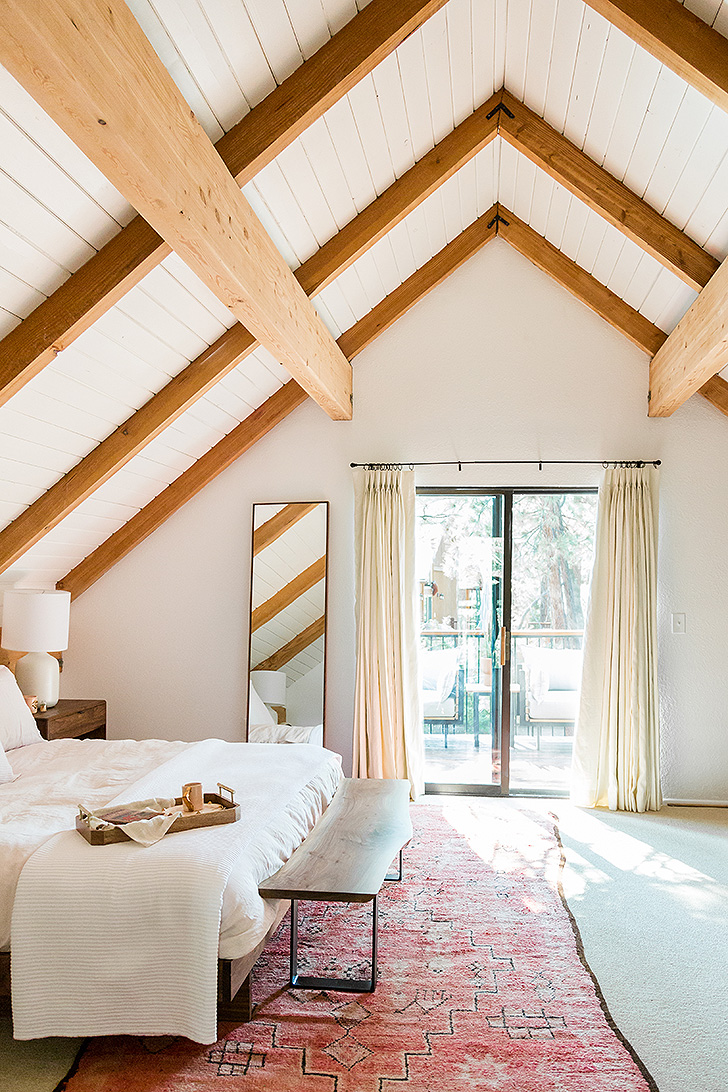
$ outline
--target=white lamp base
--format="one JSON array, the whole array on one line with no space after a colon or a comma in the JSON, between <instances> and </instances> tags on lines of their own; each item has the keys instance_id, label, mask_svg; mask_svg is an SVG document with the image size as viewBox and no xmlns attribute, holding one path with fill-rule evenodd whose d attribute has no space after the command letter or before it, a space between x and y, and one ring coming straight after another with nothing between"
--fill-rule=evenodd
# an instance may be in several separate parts
<instances>
[{"instance_id":1,"label":"white lamp base","mask_svg":"<svg viewBox=\"0 0 728 1092\"><path fill-rule=\"evenodd\" d=\"M16 679L23 695L29 696L33 695L37 697L39 704L45 702L47 709L57 705L59 698L59 676L60 672L58 660L46 652L29 652L18 661L15 669Z\"/></svg>"}]
</instances>

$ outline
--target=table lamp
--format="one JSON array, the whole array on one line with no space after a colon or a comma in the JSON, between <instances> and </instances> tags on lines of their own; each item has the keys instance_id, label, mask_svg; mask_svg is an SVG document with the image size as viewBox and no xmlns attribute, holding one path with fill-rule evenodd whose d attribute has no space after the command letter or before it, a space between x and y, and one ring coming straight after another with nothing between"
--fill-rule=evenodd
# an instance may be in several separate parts
<instances>
[{"instance_id":1,"label":"table lamp","mask_svg":"<svg viewBox=\"0 0 728 1092\"><path fill-rule=\"evenodd\" d=\"M23 694L37 696L39 704L44 702L48 708L56 706L59 696L59 662L49 652L65 651L68 645L71 592L22 589L5 590L3 601L2 648L27 652L17 663L15 670L17 682Z\"/></svg>"}]
</instances>

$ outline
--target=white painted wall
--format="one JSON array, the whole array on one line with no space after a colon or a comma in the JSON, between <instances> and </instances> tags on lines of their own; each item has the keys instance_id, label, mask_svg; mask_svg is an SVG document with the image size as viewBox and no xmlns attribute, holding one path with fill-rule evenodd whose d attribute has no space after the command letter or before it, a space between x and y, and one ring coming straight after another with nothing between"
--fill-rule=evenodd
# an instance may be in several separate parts
<instances>
[{"instance_id":1,"label":"white painted wall","mask_svg":"<svg viewBox=\"0 0 728 1092\"><path fill-rule=\"evenodd\" d=\"M246 654L251 507L253 502L330 499L330 565L327 716L329 745L350 759L354 665L353 510L350 460L662 458L659 625L664 787L667 797L728 800L728 577L725 538L728 491L728 421L697 395L668 421L646 418L647 363L645 355L498 239L440 286L355 361L355 417L351 423L333 423L312 403L306 404L74 603L62 695L108 698L111 735L240 738ZM597 484L599 467L485 468L418 470L419 484L568 486ZM669 630L672 610L687 614L687 634L675 637Z\"/></svg>"}]
</instances>

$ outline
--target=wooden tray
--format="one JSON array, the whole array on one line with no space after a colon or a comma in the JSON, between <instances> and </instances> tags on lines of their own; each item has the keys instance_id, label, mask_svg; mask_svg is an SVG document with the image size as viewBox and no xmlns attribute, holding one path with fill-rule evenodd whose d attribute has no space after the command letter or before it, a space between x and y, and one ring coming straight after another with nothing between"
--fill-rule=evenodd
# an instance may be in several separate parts
<instances>
[{"instance_id":1,"label":"wooden tray","mask_svg":"<svg viewBox=\"0 0 728 1092\"><path fill-rule=\"evenodd\" d=\"M227 824L239 820L241 815L240 805L234 801L233 794L226 786L218 785L220 789L229 793L229 798L218 793L204 793L203 803L221 805L221 810L186 813L178 816L165 834L169 834L200 827ZM91 829L86 820L79 815L75 823L77 831L92 845L104 845L133 840L124 831L123 826L115 826L110 829ZM183 805L182 797L175 799L175 805Z\"/></svg>"}]
</instances>

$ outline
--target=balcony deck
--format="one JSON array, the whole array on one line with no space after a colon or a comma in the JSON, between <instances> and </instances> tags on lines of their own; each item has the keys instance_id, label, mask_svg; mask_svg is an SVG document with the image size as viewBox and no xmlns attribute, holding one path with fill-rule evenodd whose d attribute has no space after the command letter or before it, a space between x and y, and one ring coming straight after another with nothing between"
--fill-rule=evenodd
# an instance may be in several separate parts
<instances>
[{"instance_id":1,"label":"balcony deck","mask_svg":"<svg viewBox=\"0 0 728 1092\"><path fill-rule=\"evenodd\" d=\"M569 790L572 739L542 737L541 749L537 751L535 739L518 733L511 749L510 762L510 790L530 790L540 794L552 791L562 795ZM492 785L492 756L488 737L481 736L480 749L475 749L472 734L449 731L445 748L443 734L425 734L426 783L481 785Z\"/></svg>"}]
</instances>

